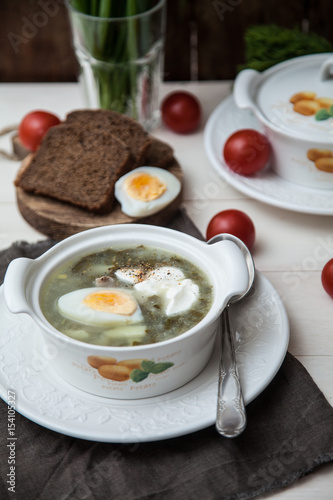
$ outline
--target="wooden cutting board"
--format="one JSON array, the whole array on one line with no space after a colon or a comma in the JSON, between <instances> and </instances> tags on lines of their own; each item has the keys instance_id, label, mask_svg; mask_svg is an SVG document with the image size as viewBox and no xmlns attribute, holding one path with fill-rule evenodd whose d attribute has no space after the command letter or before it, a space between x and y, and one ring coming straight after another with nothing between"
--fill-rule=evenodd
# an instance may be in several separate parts
<instances>
[{"instance_id":1,"label":"wooden cutting board","mask_svg":"<svg viewBox=\"0 0 333 500\"><path fill-rule=\"evenodd\" d=\"M163 210L149 217L143 218L132 218L122 213L118 202L116 202L114 209L109 214L101 215L95 215L72 205L48 198L27 193L20 188L16 188L16 194L18 206L20 212L26 221L34 228L52 239L60 240L77 233L91 228L114 224L133 223L144 223L164 226L175 216L179 208L182 196L182 191L174 201ZM170 165L167 169L177 177L183 185L183 173L177 161L174 158Z\"/></svg>"}]
</instances>

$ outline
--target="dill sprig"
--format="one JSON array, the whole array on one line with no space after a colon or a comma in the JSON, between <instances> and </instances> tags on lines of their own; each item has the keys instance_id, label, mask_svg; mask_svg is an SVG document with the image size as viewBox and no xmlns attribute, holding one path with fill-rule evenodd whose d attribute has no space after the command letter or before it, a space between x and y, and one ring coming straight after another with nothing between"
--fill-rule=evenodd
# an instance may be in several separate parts
<instances>
[{"instance_id":1,"label":"dill sprig","mask_svg":"<svg viewBox=\"0 0 333 500\"><path fill-rule=\"evenodd\" d=\"M289 29L274 25L267 25L263 26L255 26L248 28L245 34L245 64L238 69L250 68L258 71L262 71L276 64L291 58L309 54L332 52L333 48L332 44L326 39L314 33L304 33L297 28L293 29Z\"/></svg>"}]
</instances>

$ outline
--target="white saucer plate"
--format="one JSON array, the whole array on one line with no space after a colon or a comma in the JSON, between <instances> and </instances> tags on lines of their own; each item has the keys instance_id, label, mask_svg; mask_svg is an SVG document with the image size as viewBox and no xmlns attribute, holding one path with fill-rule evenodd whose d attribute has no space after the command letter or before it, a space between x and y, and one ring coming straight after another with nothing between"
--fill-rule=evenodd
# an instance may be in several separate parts
<instances>
[{"instance_id":1,"label":"white saucer plate","mask_svg":"<svg viewBox=\"0 0 333 500\"><path fill-rule=\"evenodd\" d=\"M308 188L285 180L270 169L264 171L248 177L237 174L231 171L226 165L223 158L223 150L226 139L234 132L240 129L251 128L264 132L261 126L252 111L239 109L234 102L233 96L229 96L216 108L209 118L205 127L204 138L205 149L209 160L217 174L224 180L241 192L253 198L268 204L289 210L303 213L323 215L333 215L333 198L331 190Z\"/></svg>"},{"instance_id":2,"label":"white saucer plate","mask_svg":"<svg viewBox=\"0 0 333 500\"><path fill-rule=\"evenodd\" d=\"M68 436L102 442L132 443L154 441L182 436L205 428L215 423L217 388L218 352L218 342L208 366L193 380L176 391L157 397L129 401L109 399L82 392L64 381L52 368L48 353L44 353L39 328L27 314L14 315L7 310L1 286L0 296L0 396L8 403L8 391L15 392L16 410L30 420L44 427ZM267 387L279 369L286 353L289 340L289 323L284 307L275 289L264 276L257 272L255 283L248 297L240 304L235 304L231 312L231 320L236 335L237 357L245 400L248 404Z\"/></svg>"}]
</instances>

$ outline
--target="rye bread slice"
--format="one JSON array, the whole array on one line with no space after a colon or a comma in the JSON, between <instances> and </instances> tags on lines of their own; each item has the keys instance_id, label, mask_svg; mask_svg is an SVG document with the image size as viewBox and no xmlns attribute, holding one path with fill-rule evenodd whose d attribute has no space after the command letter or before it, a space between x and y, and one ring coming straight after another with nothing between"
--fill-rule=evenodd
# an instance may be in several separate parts
<instances>
[{"instance_id":1,"label":"rye bread slice","mask_svg":"<svg viewBox=\"0 0 333 500\"><path fill-rule=\"evenodd\" d=\"M166 143L156 138L152 137L152 141L149 147L148 153L145 164L147 166L152 166L160 168L167 168L174 159L174 152L172 147Z\"/></svg>"},{"instance_id":2,"label":"rye bread slice","mask_svg":"<svg viewBox=\"0 0 333 500\"><path fill-rule=\"evenodd\" d=\"M36 153L28 157L24 160L15 180L14 184L27 192L46 196L75 205L95 213L106 213L111 211L115 200L114 195L114 185L118 178L130 170L132 162L130 151L122 141L110 134L101 130L92 131L86 128L74 127L62 124L49 129Z\"/></svg>"},{"instance_id":3,"label":"rye bread slice","mask_svg":"<svg viewBox=\"0 0 333 500\"><path fill-rule=\"evenodd\" d=\"M138 122L131 118L114 111L101 109L93 110L86 109L82 110L77 110L72 112L67 115L65 123L71 125L86 128L99 129L109 133L115 136L124 142L129 148L133 157L133 163L132 168L135 168L145 163L151 140L149 135Z\"/></svg>"}]
</instances>

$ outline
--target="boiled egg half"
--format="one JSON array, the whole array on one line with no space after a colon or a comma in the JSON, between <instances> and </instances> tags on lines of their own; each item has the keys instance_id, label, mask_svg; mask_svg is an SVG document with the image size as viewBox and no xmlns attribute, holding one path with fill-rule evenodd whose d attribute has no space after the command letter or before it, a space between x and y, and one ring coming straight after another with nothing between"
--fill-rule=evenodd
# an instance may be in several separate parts
<instances>
[{"instance_id":1,"label":"boiled egg half","mask_svg":"<svg viewBox=\"0 0 333 500\"><path fill-rule=\"evenodd\" d=\"M151 215L161 210L172 202L178 195L181 189L181 184L177 177L168 171L160 168L147 166L134 169L123 176L115 183L115 197L121 205L122 212L131 217L139 217Z\"/></svg>"},{"instance_id":2,"label":"boiled egg half","mask_svg":"<svg viewBox=\"0 0 333 500\"><path fill-rule=\"evenodd\" d=\"M140 323L143 319L142 313L138 304L131 293L127 290L114 288L101 288L95 287L76 290L68 293L62 296L58 299L58 308L60 313L64 316L72 320L82 323L92 325L114 325L123 324Z\"/></svg>"}]
</instances>

